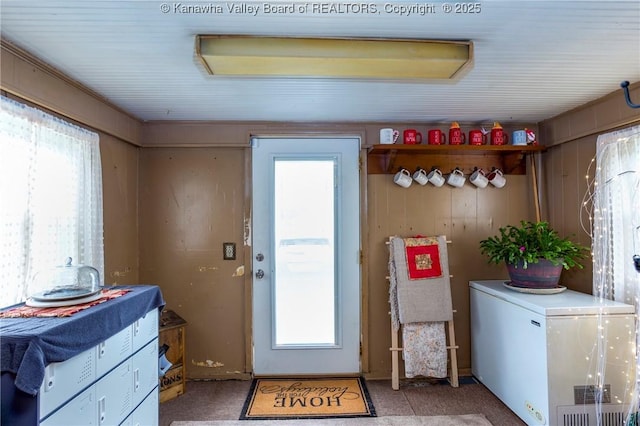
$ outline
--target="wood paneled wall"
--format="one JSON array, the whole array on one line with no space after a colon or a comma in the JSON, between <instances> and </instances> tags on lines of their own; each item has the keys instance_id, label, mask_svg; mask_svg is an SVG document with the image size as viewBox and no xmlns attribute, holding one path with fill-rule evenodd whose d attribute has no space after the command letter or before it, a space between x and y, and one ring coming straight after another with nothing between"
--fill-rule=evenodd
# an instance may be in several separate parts
<instances>
[{"instance_id":1,"label":"wood paneled wall","mask_svg":"<svg viewBox=\"0 0 640 426\"><path fill-rule=\"evenodd\" d=\"M138 183L139 149L135 146L105 134L100 134L100 148L102 165L103 187L103 212L105 256L105 283L114 285L133 284L140 283L139 272L138 207Z\"/></svg>"},{"instance_id":2,"label":"wood paneled wall","mask_svg":"<svg viewBox=\"0 0 640 426\"><path fill-rule=\"evenodd\" d=\"M247 323L250 319L250 305L246 308L250 290L242 274L249 271L251 260L241 256L245 233L243 192L246 184L246 166L249 149L207 148L143 148L140 159L140 276L142 281L160 284L169 307L188 320L187 346L188 378L214 378L245 377L251 367L245 360ZM460 364L461 370L470 370L470 353L468 281L472 279L506 278L504 267L490 266L478 251L478 241L497 232L498 227L531 217L532 203L529 179L525 176L507 176L508 182L504 188L476 189L470 185L457 189L413 186L406 190L394 184L392 175L368 175L365 212L368 226L362 239L368 253L364 266L369 281L362 286L367 289L365 336L367 376L379 378L390 376L390 333L387 272L388 250L384 243L390 235L445 234L453 241L450 245L450 265L453 276L452 286ZM237 242L239 256L237 261L222 261L222 245L224 241Z\"/></svg>"},{"instance_id":3,"label":"wood paneled wall","mask_svg":"<svg viewBox=\"0 0 640 426\"><path fill-rule=\"evenodd\" d=\"M388 248L385 243L390 236L445 235L451 242L448 247L453 307L457 311L454 315L457 342L460 347L458 354L459 368L468 373L470 369L469 281L475 279L499 279L508 277L505 267L489 265L485 257L479 253L479 241L498 232L499 227L531 218L532 200L526 176L508 175L506 187L499 189L490 186L484 189L477 189L468 183L462 188L424 186L414 185L405 189L393 183L393 175L369 175L368 180L368 233L367 237L369 256L368 262L369 290L369 377L389 377L391 369L390 346L390 325L387 276Z\"/></svg>"},{"instance_id":4,"label":"wood paneled wall","mask_svg":"<svg viewBox=\"0 0 640 426\"><path fill-rule=\"evenodd\" d=\"M626 104L622 91L618 90L610 94L582 106L540 123L540 133L549 149L542 155L542 181L541 194L543 217L561 234L590 247L591 242L588 218L590 205L583 205L588 185L587 175L593 178L595 165L594 160L598 135L640 123L640 109L632 109ZM563 273L563 284L574 290L587 293L592 293L592 264L590 259L585 259L583 269L574 269ZM632 99L640 98L640 83L631 85Z\"/></svg>"},{"instance_id":5,"label":"wood paneled wall","mask_svg":"<svg viewBox=\"0 0 640 426\"><path fill-rule=\"evenodd\" d=\"M245 189L244 150L237 148L147 148L142 151L139 184L141 281L160 285L168 308L173 310L187 321L186 357L188 377L200 379L234 377L243 377L247 370L245 359L245 321L248 317L244 307L246 299L243 254ZM222 242L235 242L237 246L237 260L223 260Z\"/></svg>"}]
</instances>

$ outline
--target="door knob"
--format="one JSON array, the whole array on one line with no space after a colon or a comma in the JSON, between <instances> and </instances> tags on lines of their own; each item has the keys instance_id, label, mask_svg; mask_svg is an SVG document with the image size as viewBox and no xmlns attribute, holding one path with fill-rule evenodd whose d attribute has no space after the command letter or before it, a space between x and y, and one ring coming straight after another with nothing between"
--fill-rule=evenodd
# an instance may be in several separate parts
<instances>
[{"instance_id":1,"label":"door knob","mask_svg":"<svg viewBox=\"0 0 640 426\"><path fill-rule=\"evenodd\" d=\"M262 253L258 253L256 256L256 260L259 262L262 262L264 259L264 255Z\"/></svg>"},{"instance_id":2,"label":"door knob","mask_svg":"<svg viewBox=\"0 0 640 426\"><path fill-rule=\"evenodd\" d=\"M261 279L264 278L265 273L264 272L262 269L258 269L255 274L255 275L257 279Z\"/></svg>"}]
</instances>

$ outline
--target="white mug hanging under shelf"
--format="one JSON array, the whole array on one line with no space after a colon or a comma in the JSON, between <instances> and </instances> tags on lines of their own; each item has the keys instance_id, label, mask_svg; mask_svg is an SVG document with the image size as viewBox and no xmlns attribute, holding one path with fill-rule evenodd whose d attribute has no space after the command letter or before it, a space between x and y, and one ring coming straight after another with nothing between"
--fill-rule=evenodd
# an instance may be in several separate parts
<instances>
[{"instance_id":1,"label":"white mug hanging under shelf","mask_svg":"<svg viewBox=\"0 0 640 426\"><path fill-rule=\"evenodd\" d=\"M464 186L466 179L463 172L460 169L456 168L449 175L447 179L447 183L452 186L455 187L459 187L457 188Z\"/></svg>"},{"instance_id":2,"label":"white mug hanging under shelf","mask_svg":"<svg viewBox=\"0 0 640 426\"><path fill-rule=\"evenodd\" d=\"M407 188L412 185L412 177L411 173L407 170L403 168L398 172L396 173L394 177L394 182L398 185Z\"/></svg>"},{"instance_id":3,"label":"white mug hanging under shelf","mask_svg":"<svg viewBox=\"0 0 640 426\"><path fill-rule=\"evenodd\" d=\"M419 184L423 186L427 184L429 180L428 181L427 173L424 169L420 168L418 168L413 174L413 180L417 182Z\"/></svg>"},{"instance_id":4,"label":"white mug hanging under shelf","mask_svg":"<svg viewBox=\"0 0 640 426\"><path fill-rule=\"evenodd\" d=\"M494 186L498 188L500 188L504 187L506 183L506 179L500 169L494 168L491 173L487 176L488 181Z\"/></svg>"},{"instance_id":5,"label":"white mug hanging under shelf","mask_svg":"<svg viewBox=\"0 0 640 426\"><path fill-rule=\"evenodd\" d=\"M428 173L427 177L430 183L431 182L434 186L438 187L442 187L445 182L445 179L440 170L436 168L434 168Z\"/></svg>"},{"instance_id":6,"label":"white mug hanging under shelf","mask_svg":"<svg viewBox=\"0 0 640 426\"><path fill-rule=\"evenodd\" d=\"M475 168L473 173L470 175L469 180L472 184L479 188L485 188L488 184L489 181L485 174L483 170L479 168Z\"/></svg>"}]
</instances>

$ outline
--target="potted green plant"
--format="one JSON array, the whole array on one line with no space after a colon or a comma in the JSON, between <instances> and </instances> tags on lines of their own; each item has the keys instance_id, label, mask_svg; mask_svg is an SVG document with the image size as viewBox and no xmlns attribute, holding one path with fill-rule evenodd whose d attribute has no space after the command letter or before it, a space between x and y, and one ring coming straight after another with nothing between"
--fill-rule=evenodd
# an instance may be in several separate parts
<instances>
[{"instance_id":1,"label":"potted green plant","mask_svg":"<svg viewBox=\"0 0 640 426\"><path fill-rule=\"evenodd\" d=\"M582 268L580 261L586 257L588 252L587 248L571 241L567 238L561 238L550 226L547 222L537 222L521 221L519 226L508 225L499 229L500 234L480 241L481 252L489 257L489 263L499 264L505 261L511 280L511 285L519 287L538 288L550 288L557 287L562 270L575 267Z\"/></svg>"}]
</instances>

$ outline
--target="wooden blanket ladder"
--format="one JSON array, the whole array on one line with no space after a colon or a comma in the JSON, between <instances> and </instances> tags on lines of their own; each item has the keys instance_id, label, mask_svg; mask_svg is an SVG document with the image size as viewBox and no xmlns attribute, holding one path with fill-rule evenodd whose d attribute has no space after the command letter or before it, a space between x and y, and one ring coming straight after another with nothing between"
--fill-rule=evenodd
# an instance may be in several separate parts
<instances>
[{"instance_id":1,"label":"wooden blanket ladder","mask_svg":"<svg viewBox=\"0 0 640 426\"><path fill-rule=\"evenodd\" d=\"M459 387L459 381L457 361L457 349L460 347L456 345L454 323L453 319L452 320L447 321L447 339L448 341L447 348L449 355L449 368L450 368L448 380L452 387ZM391 324L391 346L389 349L391 353L392 369L392 390L399 390L399 353L404 349L399 346L399 336L400 330L395 331L391 319L391 312L389 312ZM385 244L390 245L392 237ZM390 280L389 275L385 279ZM453 310L454 315L457 310ZM453 274L448 277L452 278ZM451 241L447 241L448 245Z\"/></svg>"}]
</instances>

